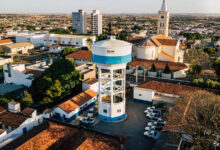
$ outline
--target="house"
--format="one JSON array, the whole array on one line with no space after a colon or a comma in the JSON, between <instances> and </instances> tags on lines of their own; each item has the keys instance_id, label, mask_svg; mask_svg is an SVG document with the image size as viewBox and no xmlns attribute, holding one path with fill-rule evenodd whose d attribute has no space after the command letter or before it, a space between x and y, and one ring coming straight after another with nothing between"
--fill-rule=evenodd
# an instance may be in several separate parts
<instances>
[{"instance_id":1,"label":"house","mask_svg":"<svg viewBox=\"0 0 220 150\"><path fill-rule=\"evenodd\" d=\"M28 108L24 109L21 113L20 105L21 104L13 101L9 103L8 104L8 110L4 109L5 108L0 107L0 130L2 134L4 135L0 134L0 148L1 148L24 134L43 122L43 115L37 115L37 114L36 110Z\"/></svg>"},{"instance_id":2,"label":"house","mask_svg":"<svg viewBox=\"0 0 220 150\"><path fill-rule=\"evenodd\" d=\"M30 43L26 42L20 42L22 43L18 43L3 45L1 46L3 50L4 53L11 54L22 54L29 53L29 49L30 50L34 49L34 45Z\"/></svg>"},{"instance_id":3,"label":"house","mask_svg":"<svg viewBox=\"0 0 220 150\"><path fill-rule=\"evenodd\" d=\"M169 103L170 104L174 104L176 100L182 92L187 91L193 91L198 90L198 88L184 85L168 83L164 82L152 81L148 82L146 82L134 88L134 96L133 94L134 101L139 102L146 103L151 105L154 104L161 102Z\"/></svg>"},{"instance_id":4,"label":"house","mask_svg":"<svg viewBox=\"0 0 220 150\"><path fill-rule=\"evenodd\" d=\"M99 84L98 79L94 78L90 79L88 79L82 82L82 90L85 91L89 89L91 89L95 91L96 92L98 92L99 88Z\"/></svg>"},{"instance_id":5,"label":"house","mask_svg":"<svg viewBox=\"0 0 220 150\"><path fill-rule=\"evenodd\" d=\"M144 75L151 77L155 77L170 78L168 79L174 78L172 79L180 78L184 78L186 77L186 73L189 68L186 64L177 62L160 61L152 60L136 59L129 63L128 62L128 67L126 71L128 75L129 74L136 74L136 70L138 66L138 75ZM168 64L169 67L171 72L169 77L165 77L163 76L163 72L167 64ZM156 68L156 72L154 73L151 72L152 63L153 64L154 64Z\"/></svg>"},{"instance_id":6,"label":"house","mask_svg":"<svg viewBox=\"0 0 220 150\"><path fill-rule=\"evenodd\" d=\"M184 51L180 50L180 41L178 40L172 39L171 37L162 35L158 35L150 38L147 38L138 43L139 44L134 45L133 49L135 58L141 59L154 60L164 61L177 62L183 62Z\"/></svg>"},{"instance_id":7,"label":"house","mask_svg":"<svg viewBox=\"0 0 220 150\"><path fill-rule=\"evenodd\" d=\"M62 123L58 121L48 119L47 121L30 131L26 134L20 137L14 141L3 147L2 150L7 150L14 149L12 150L37 149L41 150L48 149L54 149L61 150L59 149L68 150L84 150L88 149L93 150L118 150L125 146L122 144L122 140L118 137L99 132L84 128L71 125L72 124Z\"/></svg>"},{"instance_id":8,"label":"house","mask_svg":"<svg viewBox=\"0 0 220 150\"><path fill-rule=\"evenodd\" d=\"M24 64L19 64L11 65L7 64L9 65L5 65L3 66L4 80L4 84L11 83L18 85L23 85L27 87L30 87L32 83L32 82L35 78L40 76L43 72L42 70L27 69Z\"/></svg>"},{"instance_id":9,"label":"house","mask_svg":"<svg viewBox=\"0 0 220 150\"><path fill-rule=\"evenodd\" d=\"M13 62L13 61L12 57L8 56L0 56L0 66L3 65Z\"/></svg>"},{"instance_id":10,"label":"house","mask_svg":"<svg viewBox=\"0 0 220 150\"><path fill-rule=\"evenodd\" d=\"M89 62L91 62L92 58L92 54L91 51L83 50L79 50L79 51L72 53L66 56L66 59L73 59L75 63L79 66Z\"/></svg>"},{"instance_id":11,"label":"house","mask_svg":"<svg viewBox=\"0 0 220 150\"><path fill-rule=\"evenodd\" d=\"M61 53L61 52L63 49L63 47L59 45L53 45L49 47L49 52L52 53Z\"/></svg>"},{"instance_id":12,"label":"house","mask_svg":"<svg viewBox=\"0 0 220 150\"><path fill-rule=\"evenodd\" d=\"M63 121L70 122L76 118L78 116L85 110L96 103L97 99L97 93L94 91L90 89L75 96L62 103L55 108L54 108L53 112L56 118Z\"/></svg>"},{"instance_id":13,"label":"house","mask_svg":"<svg viewBox=\"0 0 220 150\"><path fill-rule=\"evenodd\" d=\"M0 45L5 45L14 43L9 39L3 39L5 40L0 40Z\"/></svg>"},{"instance_id":14,"label":"house","mask_svg":"<svg viewBox=\"0 0 220 150\"><path fill-rule=\"evenodd\" d=\"M76 67L76 70L80 72L81 75L81 79L82 81L86 80L96 78L96 65L92 63L87 63Z\"/></svg>"}]
</instances>

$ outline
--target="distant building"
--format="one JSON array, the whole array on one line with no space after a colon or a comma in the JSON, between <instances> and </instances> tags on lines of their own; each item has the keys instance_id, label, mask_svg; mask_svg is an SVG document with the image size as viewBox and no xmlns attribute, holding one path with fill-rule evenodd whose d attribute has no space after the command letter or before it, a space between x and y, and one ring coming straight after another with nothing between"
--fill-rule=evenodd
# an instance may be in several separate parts
<instances>
[{"instance_id":1,"label":"distant building","mask_svg":"<svg viewBox=\"0 0 220 150\"><path fill-rule=\"evenodd\" d=\"M9 54L22 54L29 53L29 49L30 50L34 49L34 45L30 43L26 42L20 42L22 43L18 43L3 45L1 46L3 50L4 53Z\"/></svg>"},{"instance_id":2,"label":"distant building","mask_svg":"<svg viewBox=\"0 0 220 150\"><path fill-rule=\"evenodd\" d=\"M0 67L1 65L5 65L5 64L13 62L13 61L12 57L8 56L3 56L5 57L0 56Z\"/></svg>"},{"instance_id":3,"label":"distant building","mask_svg":"<svg viewBox=\"0 0 220 150\"><path fill-rule=\"evenodd\" d=\"M59 105L58 107L54 108L53 113L55 116L54 117L58 119L66 122L70 122L76 118L78 116L84 112L82 111L84 111L96 103L97 99L97 93L94 91L90 89L89 89L84 92L83 92L68 100Z\"/></svg>"},{"instance_id":4,"label":"distant building","mask_svg":"<svg viewBox=\"0 0 220 150\"><path fill-rule=\"evenodd\" d=\"M79 50L79 51L72 53L66 56L66 59L73 59L75 63L79 66L85 64L89 62L91 62L92 58L92 54L91 51L83 50Z\"/></svg>"},{"instance_id":5,"label":"distant building","mask_svg":"<svg viewBox=\"0 0 220 150\"><path fill-rule=\"evenodd\" d=\"M7 85L7 83L12 83L18 85L25 85L23 86L30 87L32 85L32 81L37 77L38 77L42 74L44 69L27 69L24 64L20 64L16 65L4 65L3 68L4 77L4 81Z\"/></svg>"},{"instance_id":6,"label":"distant building","mask_svg":"<svg viewBox=\"0 0 220 150\"><path fill-rule=\"evenodd\" d=\"M102 15L101 15L99 10L93 10L93 13L91 15L91 30L93 35L98 35L98 36L102 34Z\"/></svg>"},{"instance_id":7,"label":"distant building","mask_svg":"<svg viewBox=\"0 0 220 150\"><path fill-rule=\"evenodd\" d=\"M184 51L180 49L180 41L178 40L172 39L171 37L162 35L158 35L150 38L147 38L138 43L133 46L134 56L139 59L156 60L164 61L177 62L183 62Z\"/></svg>"},{"instance_id":8,"label":"distant building","mask_svg":"<svg viewBox=\"0 0 220 150\"><path fill-rule=\"evenodd\" d=\"M0 40L0 45L5 45L14 43L9 39L4 39L6 40Z\"/></svg>"},{"instance_id":9,"label":"distant building","mask_svg":"<svg viewBox=\"0 0 220 150\"><path fill-rule=\"evenodd\" d=\"M22 34L18 34L16 37L16 42L28 42L32 43L36 47L40 47L44 46L49 47L53 45L57 45L57 44L62 46L66 46L79 47L79 48L84 47L89 47L88 41L86 40L91 39L93 43L94 42L96 41L96 37L95 36L83 35L82 36L78 35L74 35L58 34Z\"/></svg>"},{"instance_id":10,"label":"distant building","mask_svg":"<svg viewBox=\"0 0 220 150\"><path fill-rule=\"evenodd\" d=\"M157 34L162 34L166 36L168 36L169 30L168 32L169 28L169 11L167 10L166 1L167 0L163 0L163 3L161 8L158 13L158 21L157 30Z\"/></svg>"},{"instance_id":11,"label":"distant building","mask_svg":"<svg viewBox=\"0 0 220 150\"><path fill-rule=\"evenodd\" d=\"M87 16L85 11L84 10L80 10L77 12L73 12L72 15L72 28L75 29L76 29L78 35L79 34L86 34L87 32Z\"/></svg>"},{"instance_id":12,"label":"distant building","mask_svg":"<svg viewBox=\"0 0 220 150\"><path fill-rule=\"evenodd\" d=\"M99 84L98 79L94 78L90 78L92 79L88 79L82 82L82 90L85 91L89 89L91 89L95 91L96 92L98 92L99 88Z\"/></svg>"}]
</instances>

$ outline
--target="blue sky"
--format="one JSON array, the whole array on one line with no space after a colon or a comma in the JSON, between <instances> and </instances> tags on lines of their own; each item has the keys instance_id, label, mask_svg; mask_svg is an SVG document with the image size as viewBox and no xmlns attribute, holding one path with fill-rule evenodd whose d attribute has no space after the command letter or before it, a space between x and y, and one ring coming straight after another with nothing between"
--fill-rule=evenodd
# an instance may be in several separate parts
<instances>
[{"instance_id":1,"label":"blue sky","mask_svg":"<svg viewBox=\"0 0 220 150\"><path fill-rule=\"evenodd\" d=\"M90 13L94 9L99 9L103 13L157 13L158 9L160 9L163 0L0 0L0 13L70 13L79 9L83 9ZM168 9L172 13L220 13L220 0L167 0Z\"/></svg>"}]
</instances>

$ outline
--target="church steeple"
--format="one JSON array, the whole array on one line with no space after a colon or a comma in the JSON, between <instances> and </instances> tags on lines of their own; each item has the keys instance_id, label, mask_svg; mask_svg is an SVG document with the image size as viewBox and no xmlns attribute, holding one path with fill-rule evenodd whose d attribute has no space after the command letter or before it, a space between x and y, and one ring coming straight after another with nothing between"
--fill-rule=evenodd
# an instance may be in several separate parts
<instances>
[{"instance_id":1,"label":"church steeple","mask_svg":"<svg viewBox=\"0 0 220 150\"><path fill-rule=\"evenodd\" d=\"M166 0L163 0L163 3L160 11L167 11Z\"/></svg>"},{"instance_id":2,"label":"church steeple","mask_svg":"<svg viewBox=\"0 0 220 150\"><path fill-rule=\"evenodd\" d=\"M162 34L166 36L168 36L169 22L169 12L167 8L166 1L167 0L163 0L163 3L161 8L158 13L158 21L157 30L157 34Z\"/></svg>"}]
</instances>

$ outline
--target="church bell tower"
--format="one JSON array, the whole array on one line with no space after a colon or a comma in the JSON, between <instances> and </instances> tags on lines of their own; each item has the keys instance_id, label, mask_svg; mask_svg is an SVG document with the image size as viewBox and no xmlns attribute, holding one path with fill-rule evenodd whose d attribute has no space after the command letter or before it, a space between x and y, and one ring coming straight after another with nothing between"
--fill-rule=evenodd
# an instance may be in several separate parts
<instances>
[{"instance_id":1,"label":"church bell tower","mask_svg":"<svg viewBox=\"0 0 220 150\"><path fill-rule=\"evenodd\" d=\"M163 0L163 3L161 8L158 13L158 21L157 30L157 34L161 34L167 36L168 36L169 28L169 11L167 10L166 1L167 0Z\"/></svg>"}]
</instances>

